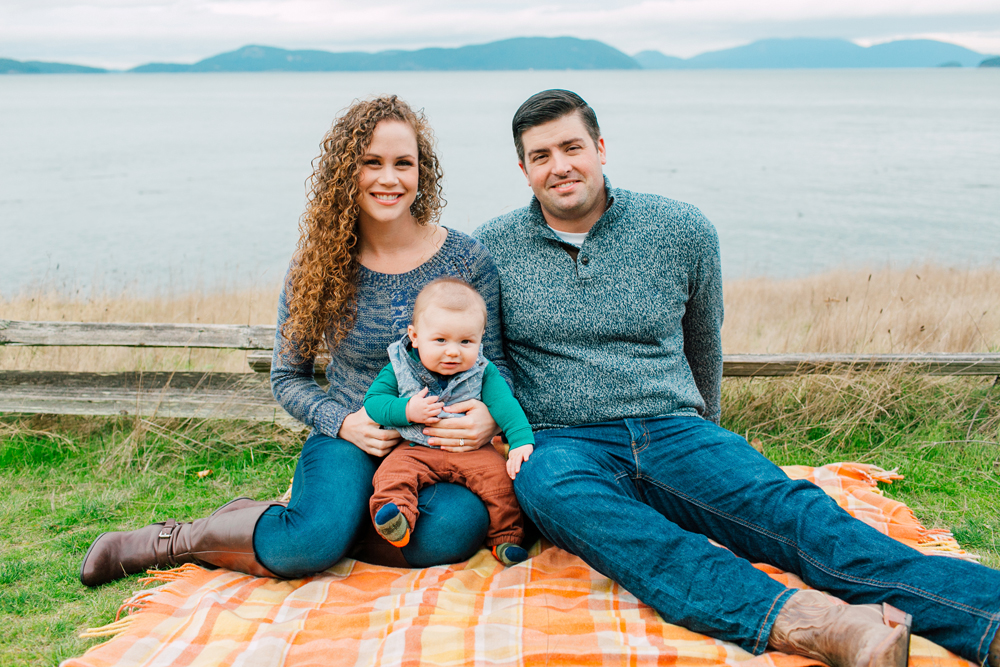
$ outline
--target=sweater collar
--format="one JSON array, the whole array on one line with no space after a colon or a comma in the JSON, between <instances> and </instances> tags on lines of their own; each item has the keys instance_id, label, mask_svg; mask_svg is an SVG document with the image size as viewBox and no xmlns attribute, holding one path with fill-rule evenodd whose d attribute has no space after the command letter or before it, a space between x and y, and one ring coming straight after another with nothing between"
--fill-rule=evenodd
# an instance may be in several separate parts
<instances>
[{"instance_id":1,"label":"sweater collar","mask_svg":"<svg viewBox=\"0 0 1000 667\"><path fill-rule=\"evenodd\" d=\"M608 177L604 174L604 184L607 198L606 209L604 213L589 231L587 236L593 236L604 228L612 224L620 218L624 209L624 201L623 192L619 189L613 188ZM537 197L533 195L529 207L529 217L535 232L541 237L561 243L560 239L546 221Z\"/></svg>"}]
</instances>

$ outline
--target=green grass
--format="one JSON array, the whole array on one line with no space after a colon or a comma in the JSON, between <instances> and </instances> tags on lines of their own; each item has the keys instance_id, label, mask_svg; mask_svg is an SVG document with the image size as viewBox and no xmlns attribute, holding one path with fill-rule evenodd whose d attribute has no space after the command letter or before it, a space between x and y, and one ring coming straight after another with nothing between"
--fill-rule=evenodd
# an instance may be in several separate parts
<instances>
[{"instance_id":1,"label":"green grass","mask_svg":"<svg viewBox=\"0 0 1000 667\"><path fill-rule=\"evenodd\" d=\"M50 665L79 654L103 639L79 639L78 635L84 628L101 626L113 620L121 602L139 588L138 575L92 590L79 584L79 564L91 541L103 531L136 528L167 517L196 519L238 495L275 499L288 487L301 439L270 426L250 426L221 422L198 424L144 424L110 419L37 417L18 419L0 419L0 615L0 665ZM197 471L212 470L210 475L199 479Z\"/></svg>"},{"instance_id":2,"label":"green grass","mask_svg":"<svg viewBox=\"0 0 1000 667\"><path fill-rule=\"evenodd\" d=\"M92 540L103 531L135 528L170 516L181 520L201 517L234 497L244 495L263 499L278 497L287 487L304 434L291 434L277 427L226 422L148 422L105 418L0 416L0 665L54 665L104 640L77 638L82 630L112 622L120 603L140 587L137 575L91 591L78 582L79 562ZM990 379L932 379L900 374L871 374L846 377L728 380L724 386L724 426L759 441L766 455L780 465L860 461L898 470L907 478L884 488L887 494L908 504L927 526L950 528L965 548L980 555L985 564L1000 569L1000 390ZM199 479L197 472L211 469L213 474Z\"/></svg>"}]
</instances>

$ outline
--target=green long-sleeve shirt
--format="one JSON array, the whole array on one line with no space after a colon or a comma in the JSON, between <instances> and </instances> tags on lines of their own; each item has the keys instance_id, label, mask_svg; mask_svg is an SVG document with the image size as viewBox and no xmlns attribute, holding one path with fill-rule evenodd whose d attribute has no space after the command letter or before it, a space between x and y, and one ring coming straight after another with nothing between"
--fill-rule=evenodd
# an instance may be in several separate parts
<instances>
[{"instance_id":1,"label":"green long-sleeve shirt","mask_svg":"<svg viewBox=\"0 0 1000 667\"><path fill-rule=\"evenodd\" d=\"M488 362L483 375L481 396L480 400L485 404L494 420L503 431L511 449L528 444L534 445L534 439L531 427L524 412L497 368L492 362ZM399 390L396 377L391 363L383 368L373 382L364 398L364 407L370 418L382 426L391 427L399 427L413 425L406 417L406 406L409 399L399 397Z\"/></svg>"}]
</instances>

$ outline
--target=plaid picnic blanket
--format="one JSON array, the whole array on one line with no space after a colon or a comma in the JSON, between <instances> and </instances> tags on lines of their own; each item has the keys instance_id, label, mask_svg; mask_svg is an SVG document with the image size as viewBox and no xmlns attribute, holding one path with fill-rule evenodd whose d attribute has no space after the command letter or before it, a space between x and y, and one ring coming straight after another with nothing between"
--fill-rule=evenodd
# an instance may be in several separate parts
<instances>
[{"instance_id":1,"label":"plaid picnic blanket","mask_svg":"<svg viewBox=\"0 0 1000 667\"><path fill-rule=\"evenodd\" d=\"M83 635L115 637L66 662L62 667L107 667L171 665L297 666L327 665L401 667L434 666L634 665L803 667L819 662L774 652L755 657L737 647L664 622L655 611L569 553L541 542L534 547L529 562L510 568L501 567L484 548L467 563L423 569L393 569L345 559L323 574L291 581L264 579L225 570L210 571L193 565L155 574L146 581L163 584L137 593L124 603L115 622ZM900 476L863 464L835 464L821 468L785 467L790 477L809 479L823 488L847 511L895 538L930 553L969 558L947 531L925 529L903 504L884 497L875 486ZM911 647L910 667L972 667L968 662L915 635ZM755 566L788 586L805 587L799 578L766 565Z\"/></svg>"}]
</instances>

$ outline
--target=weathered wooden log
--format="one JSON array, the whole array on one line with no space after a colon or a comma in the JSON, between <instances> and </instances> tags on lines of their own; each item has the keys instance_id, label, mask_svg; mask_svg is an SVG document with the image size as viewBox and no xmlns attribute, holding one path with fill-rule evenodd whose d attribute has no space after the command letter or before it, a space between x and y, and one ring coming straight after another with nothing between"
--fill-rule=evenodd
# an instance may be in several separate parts
<instances>
[{"instance_id":1,"label":"weathered wooden log","mask_svg":"<svg viewBox=\"0 0 1000 667\"><path fill-rule=\"evenodd\" d=\"M869 355L817 354L749 355L723 355L723 376L728 377L743 377L782 376L884 370L889 368L902 366L915 372L934 375L1000 375L1000 354L909 354L905 355L877 354ZM271 365L271 352L253 351L246 356L251 369L259 373L269 373ZM320 377L329 361L329 356L318 356L315 362L315 374Z\"/></svg>"},{"instance_id":2,"label":"weathered wooden log","mask_svg":"<svg viewBox=\"0 0 1000 667\"><path fill-rule=\"evenodd\" d=\"M272 351L254 351L248 352L246 357L249 366L254 372L261 373L269 373L271 368L272 358ZM331 357L325 353L317 356L314 362L314 372L317 377L324 377L326 366L330 363Z\"/></svg>"},{"instance_id":3,"label":"weathered wooden log","mask_svg":"<svg viewBox=\"0 0 1000 667\"><path fill-rule=\"evenodd\" d=\"M212 418L275 422L287 427L301 429L302 425L286 413L273 399L267 378L258 374L240 373L163 372L91 373L16 371L1 371L0 376L0 413L27 413L184 418Z\"/></svg>"},{"instance_id":4,"label":"weathered wooden log","mask_svg":"<svg viewBox=\"0 0 1000 667\"><path fill-rule=\"evenodd\" d=\"M39 322L0 320L0 345L35 346L101 346L191 348L223 348L249 350L272 349L276 327L258 325L133 323L53 322Z\"/></svg>"},{"instance_id":5,"label":"weathered wooden log","mask_svg":"<svg viewBox=\"0 0 1000 667\"><path fill-rule=\"evenodd\" d=\"M901 367L907 370L932 375L1000 375L1000 354L971 354L928 353L924 354L871 354L867 355L833 354L738 355L723 355L723 375L727 377L780 376L870 371Z\"/></svg>"}]
</instances>

